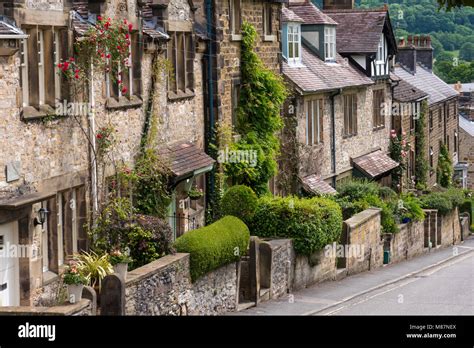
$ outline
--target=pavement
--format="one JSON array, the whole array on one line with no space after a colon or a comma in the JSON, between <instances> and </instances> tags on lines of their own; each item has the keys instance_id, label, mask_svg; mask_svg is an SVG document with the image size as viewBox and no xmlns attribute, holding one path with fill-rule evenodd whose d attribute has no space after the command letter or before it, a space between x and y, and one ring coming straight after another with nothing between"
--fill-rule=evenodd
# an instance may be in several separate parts
<instances>
[{"instance_id":1,"label":"pavement","mask_svg":"<svg viewBox=\"0 0 474 348\"><path fill-rule=\"evenodd\" d=\"M236 313L232 315L375 315L406 315L410 314L417 315L429 314L462 315L466 314L474 315L474 237L471 236L461 244L441 249L432 249L431 252L403 262L384 266L370 271L347 277L338 281L329 281L312 286L287 295L279 299L265 302L255 307Z\"/></svg>"}]
</instances>

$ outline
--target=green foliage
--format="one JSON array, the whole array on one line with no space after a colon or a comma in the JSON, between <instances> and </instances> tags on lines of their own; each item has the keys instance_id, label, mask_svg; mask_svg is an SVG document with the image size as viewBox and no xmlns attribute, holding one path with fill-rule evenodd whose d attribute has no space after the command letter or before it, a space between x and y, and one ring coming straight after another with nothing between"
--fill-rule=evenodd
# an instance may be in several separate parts
<instances>
[{"instance_id":1,"label":"green foliage","mask_svg":"<svg viewBox=\"0 0 474 348\"><path fill-rule=\"evenodd\" d=\"M102 279L106 276L113 273L113 269L107 254L98 254L93 251L89 252L83 252L74 256L74 260L77 266L81 271L89 281L89 285L93 287L97 284L101 284Z\"/></svg>"},{"instance_id":2,"label":"green foliage","mask_svg":"<svg viewBox=\"0 0 474 348\"><path fill-rule=\"evenodd\" d=\"M410 195L402 195L401 199L402 203L397 207L398 213L402 222L404 218L408 218L412 221L423 221L425 217L422 206L421 207L421 202L418 198L413 195L409 194Z\"/></svg>"},{"instance_id":3,"label":"green foliage","mask_svg":"<svg viewBox=\"0 0 474 348\"><path fill-rule=\"evenodd\" d=\"M447 188L452 186L453 182L453 177L454 171L452 161L447 147L444 143L441 147L438 161L437 174L437 183L442 187Z\"/></svg>"},{"instance_id":4,"label":"green foliage","mask_svg":"<svg viewBox=\"0 0 474 348\"><path fill-rule=\"evenodd\" d=\"M370 195L378 196L380 187L377 183L364 179L361 180L355 179L348 181L339 187L337 188L339 197L347 197L354 201L362 199Z\"/></svg>"},{"instance_id":5,"label":"green foliage","mask_svg":"<svg viewBox=\"0 0 474 348\"><path fill-rule=\"evenodd\" d=\"M428 165L426 158L425 139L426 117L428 110L428 103L425 99L422 103L420 115L419 119L415 123L415 135L416 139L415 144L415 152L417 155L415 158L415 178L416 188L421 190L425 189L427 185L427 181Z\"/></svg>"},{"instance_id":6,"label":"green foliage","mask_svg":"<svg viewBox=\"0 0 474 348\"><path fill-rule=\"evenodd\" d=\"M203 275L226 264L237 261L247 252L250 236L248 227L239 219L233 216L227 216L212 224L202 228L188 232L176 240L175 245L177 252L190 253L190 271L193 282Z\"/></svg>"},{"instance_id":7,"label":"green foliage","mask_svg":"<svg viewBox=\"0 0 474 348\"><path fill-rule=\"evenodd\" d=\"M339 240L342 230L342 214L341 209L334 201L324 198L313 198L307 199L289 196L287 197L274 197L266 196L259 199L259 202L252 226L252 233L262 237L275 237L292 238L296 253L302 255L310 255L316 251L320 250L326 245Z\"/></svg>"},{"instance_id":8,"label":"green foliage","mask_svg":"<svg viewBox=\"0 0 474 348\"><path fill-rule=\"evenodd\" d=\"M446 215L456 207L461 206L465 201L465 196L464 192L460 189L455 188L451 188L445 191L437 192L433 192L426 195L420 197L421 204L423 208L428 209L437 209L441 215Z\"/></svg>"},{"instance_id":9,"label":"green foliage","mask_svg":"<svg viewBox=\"0 0 474 348\"><path fill-rule=\"evenodd\" d=\"M171 200L170 190L168 186L169 180L171 173L168 166L161 160L153 150L147 150L144 155L139 158L136 163L135 170L137 177L137 181L135 185L134 196L137 209L143 214L157 216L161 218L165 218L167 214L167 210Z\"/></svg>"},{"instance_id":10,"label":"green foliage","mask_svg":"<svg viewBox=\"0 0 474 348\"><path fill-rule=\"evenodd\" d=\"M463 44L460 49L459 58L464 60L467 61L474 61L474 43L470 42L467 42Z\"/></svg>"},{"instance_id":11,"label":"green foliage","mask_svg":"<svg viewBox=\"0 0 474 348\"><path fill-rule=\"evenodd\" d=\"M247 225L251 223L257 207L257 203L258 199L256 195L252 189L246 186L242 185L237 185L231 187L225 192L221 203L222 213L225 215L230 215L235 216L239 218L247 224Z\"/></svg>"},{"instance_id":12,"label":"green foliage","mask_svg":"<svg viewBox=\"0 0 474 348\"><path fill-rule=\"evenodd\" d=\"M474 199L470 196L466 195L465 201L460 205L460 212L464 212L469 214L471 230L473 230L474 220Z\"/></svg>"},{"instance_id":13,"label":"green foliage","mask_svg":"<svg viewBox=\"0 0 474 348\"><path fill-rule=\"evenodd\" d=\"M226 163L223 168L227 176L231 178L234 184L244 184L250 187L259 195L267 193L268 189L267 183L275 174L277 170L276 158L279 150L279 140L276 134L282 127L280 112L281 107L287 95L286 88L281 77L265 67L255 50L257 33L254 27L248 23L242 24L241 77L241 94L237 112L238 118L237 130L242 137L238 142L232 145L232 150L239 150L256 151L258 160L256 165L247 162L231 163Z\"/></svg>"},{"instance_id":14,"label":"green foliage","mask_svg":"<svg viewBox=\"0 0 474 348\"><path fill-rule=\"evenodd\" d=\"M401 190L402 178L404 172L407 168L407 155L410 149L410 143L406 139L406 135L397 135L395 130L391 130L390 143L389 147L390 157L394 160L399 163L399 166L393 169L391 174L392 178L392 188L399 192Z\"/></svg>"},{"instance_id":15,"label":"green foliage","mask_svg":"<svg viewBox=\"0 0 474 348\"><path fill-rule=\"evenodd\" d=\"M124 250L128 250L133 261L129 265L129 269L134 269L140 267L174 251L172 247L172 233L171 229L167 223L159 218L150 216L139 215L132 205L129 199L125 198L116 198L111 200L103 210L97 221L96 227L90 231L90 237L94 241L92 249L99 253L108 253L117 249Z\"/></svg>"},{"instance_id":16,"label":"green foliage","mask_svg":"<svg viewBox=\"0 0 474 348\"><path fill-rule=\"evenodd\" d=\"M89 279L84 273L82 269L74 262L70 262L70 264L66 266L62 277L64 284L71 285L87 285L89 281Z\"/></svg>"}]
</instances>

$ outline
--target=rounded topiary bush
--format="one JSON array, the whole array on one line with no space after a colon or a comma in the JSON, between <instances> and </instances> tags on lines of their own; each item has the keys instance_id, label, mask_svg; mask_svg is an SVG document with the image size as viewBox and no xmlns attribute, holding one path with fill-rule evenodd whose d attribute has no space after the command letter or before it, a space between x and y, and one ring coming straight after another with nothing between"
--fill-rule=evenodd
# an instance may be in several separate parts
<instances>
[{"instance_id":1,"label":"rounded topiary bush","mask_svg":"<svg viewBox=\"0 0 474 348\"><path fill-rule=\"evenodd\" d=\"M451 200L444 193L440 192L434 192L423 196L422 195L420 199L422 207L426 209L437 209L440 214L444 215L450 212L454 208Z\"/></svg>"},{"instance_id":2,"label":"rounded topiary bush","mask_svg":"<svg viewBox=\"0 0 474 348\"><path fill-rule=\"evenodd\" d=\"M225 192L221 201L221 207L223 215L228 215L235 216L239 218L247 224L251 222L256 210L257 206L258 199L254 191L250 187L243 185L237 185L231 187Z\"/></svg>"},{"instance_id":3,"label":"rounded topiary bush","mask_svg":"<svg viewBox=\"0 0 474 348\"><path fill-rule=\"evenodd\" d=\"M192 281L194 281L203 275L226 264L237 261L247 252L250 236L249 230L245 223L236 217L232 216L225 216L225 217L208 226L188 232L176 240L174 246L177 252L190 253L190 270Z\"/></svg>"},{"instance_id":4,"label":"rounded topiary bush","mask_svg":"<svg viewBox=\"0 0 474 348\"><path fill-rule=\"evenodd\" d=\"M253 220L252 229L252 233L261 237L265 237L292 238L296 253L302 255L310 255L316 251L320 250L325 246L335 241L339 240L342 230L342 212L340 206L335 202L329 199L323 198L318 198L302 199L295 197L264 197L259 199L258 206Z\"/></svg>"}]
</instances>

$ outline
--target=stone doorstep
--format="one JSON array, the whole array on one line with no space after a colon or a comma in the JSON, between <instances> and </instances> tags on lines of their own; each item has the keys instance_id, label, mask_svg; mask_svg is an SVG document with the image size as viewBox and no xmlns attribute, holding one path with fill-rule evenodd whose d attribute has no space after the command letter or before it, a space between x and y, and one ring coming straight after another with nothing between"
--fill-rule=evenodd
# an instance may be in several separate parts
<instances>
[{"instance_id":1,"label":"stone doorstep","mask_svg":"<svg viewBox=\"0 0 474 348\"><path fill-rule=\"evenodd\" d=\"M83 310L90 306L90 301L86 299L82 299L80 302L73 304L66 304L58 306L50 307L44 307L22 306L12 306L0 307L0 315L4 315L7 316L11 315L16 316L37 316L35 315L44 316L50 315L55 316L70 316Z\"/></svg>"},{"instance_id":2,"label":"stone doorstep","mask_svg":"<svg viewBox=\"0 0 474 348\"><path fill-rule=\"evenodd\" d=\"M255 302L250 302L251 301L247 302L243 302L238 304L236 311L239 312L256 306Z\"/></svg>"}]
</instances>

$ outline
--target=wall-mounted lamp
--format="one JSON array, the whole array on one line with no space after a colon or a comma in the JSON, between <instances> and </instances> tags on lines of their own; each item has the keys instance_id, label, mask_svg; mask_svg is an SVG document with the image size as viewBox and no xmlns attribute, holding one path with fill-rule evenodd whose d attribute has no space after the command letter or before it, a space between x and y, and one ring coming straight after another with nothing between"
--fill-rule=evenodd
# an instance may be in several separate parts
<instances>
[{"instance_id":1,"label":"wall-mounted lamp","mask_svg":"<svg viewBox=\"0 0 474 348\"><path fill-rule=\"evenodd\" d=\"M47 215L49 212L47 209L43 208L42 208L38 210L38 215L34 220L34 226L40 225L43 226L43 225L46 221Z\"/></svg>"}]
</instances>

